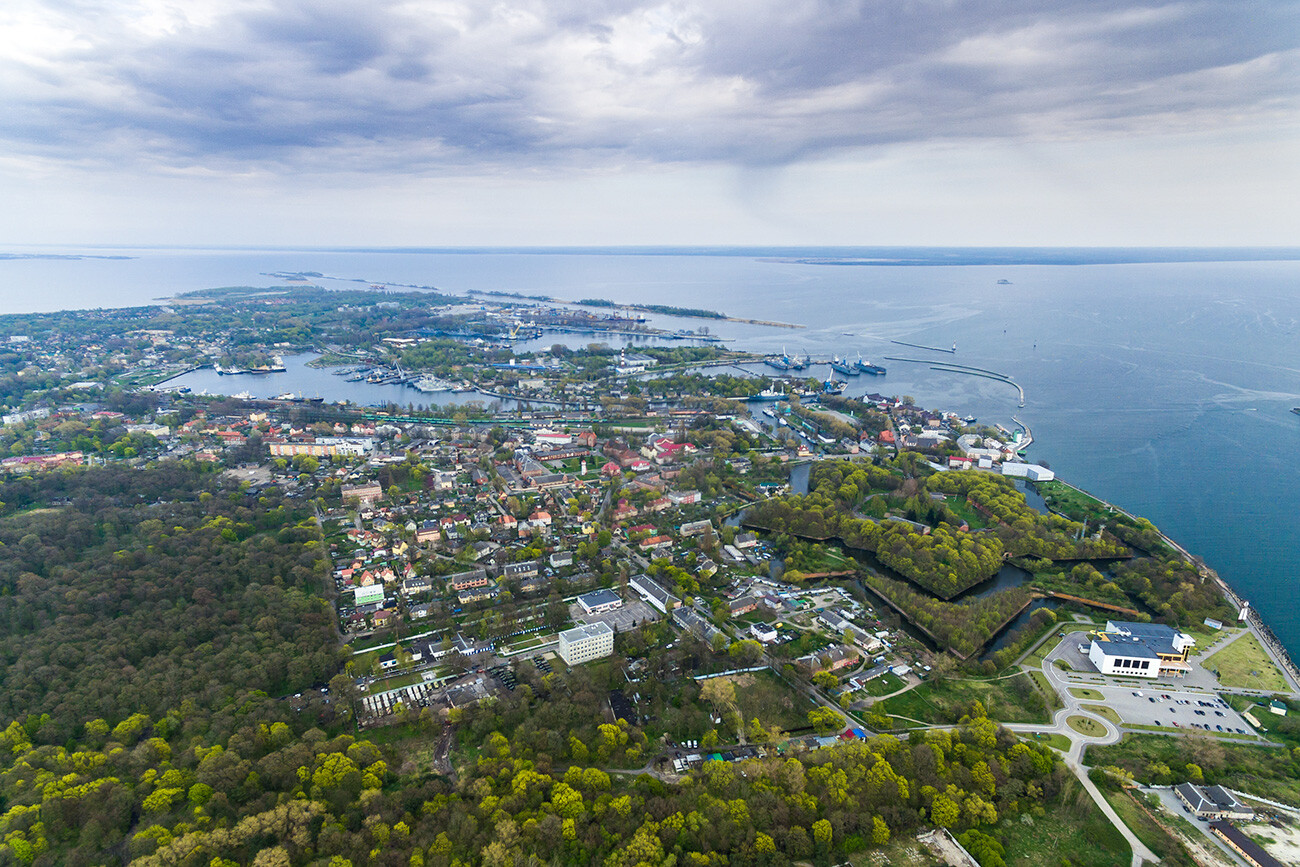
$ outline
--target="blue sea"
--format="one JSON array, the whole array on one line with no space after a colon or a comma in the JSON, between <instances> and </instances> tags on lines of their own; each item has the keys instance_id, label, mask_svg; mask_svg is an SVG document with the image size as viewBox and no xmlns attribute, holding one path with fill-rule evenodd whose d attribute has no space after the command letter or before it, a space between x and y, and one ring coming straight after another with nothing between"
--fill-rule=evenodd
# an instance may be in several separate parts
<instances>
[{"instance_id":1,"label":"blue sea","mask_svg":"<svg viewBox=\"0 0 1300 867\"><path fill-rule=\"evenodd\" d=\"M670 329L708 327L734 348L862 357L888 366L888 376L851 379L849 395L873 391L913 396L918 403L1014 428L1013 415L1033 431L1032 459L1052 466L1063 478L1151 520L1207 562L1254 604L1295 656L1300 657L1300 609L1293 604L1293 583L1300 574L1300 416L1289 412L1300 398L1300 250L1045 250L894 248L831 249L475 250L9 250L19 258L0 258L0 308L5 312L139 305L189 290L231 285L276 286L272 272L321 272L323 285L344 288L375 283L435 287L444 292L498 291L708 308L733 316L798 324L794 329L707 320L652 317L652 324ZM1008 374L1025 389L1025 407L1007 384L933 369L929 362L950 362ZM951 354L900 346L890 341L958 348ZM276 382L275 391L304 390L304 385ZM46 258L50 254L131 258Z\"/></svg>"}]
</instances>

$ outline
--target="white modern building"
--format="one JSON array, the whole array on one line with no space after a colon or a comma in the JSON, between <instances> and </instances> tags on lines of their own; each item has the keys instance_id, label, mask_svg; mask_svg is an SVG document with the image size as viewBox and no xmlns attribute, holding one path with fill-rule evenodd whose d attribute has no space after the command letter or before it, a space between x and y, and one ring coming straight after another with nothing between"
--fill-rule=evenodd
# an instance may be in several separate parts
<instances>
[{"instance_id":1,"label":"white modern building","mask_svg":"<svg viewBox=\"0 0 1300 867\"><path fill-rule=\"evenodd\" d=\"M771 644L776 642L778 638L778 631L771 625L764 623L755 623L750 627L750 631L754 638L765 644Z\"/></svg>"},{"instance_id":2,"label":"white modern building","mask_svg":"<svg viewBox=\"0 0 1300 867\"><path fill-rule=\"evenodd\" d=\"M1002 475L1027 478L1032 481L1049 481L1055 478L1054 471L1039 465L1013 462L1003 462L1002 467Z\"/></svg>"},{"instance_id":3,"label":"white modern building","mask_svg":"<svg viewBox=\"0 0 1300 867\"><path fill-rule=\"evenodd\" d=\"M1188 652L1195 644L1195 638L1162 624L1121 621L1108 621L1105 631L1092 641L1088 654L1089 659L1102 674L1155 678L1163 676L1183 676L1191 669L1187 661Z\"/></svg>"},{"instance_id":4,"label":"white modern building","mask_svg":"<svg viewBox=\"0 0 1300 867\"><path fill-rule=\"evenodd\" d=\"M577 600L587 615L599 614L623 607L623 600L618 594L611 590L601 589L577 596Z\"/></svg>"},{"instance_id":5,"label":"white modern building","mask_svg":"<svg viewBox=\"0 0 1300 867\"><path fill-rule=\"evenodd\" d=\"M647 575L641 574L629 580L628 586L635 591L648 603L661 612L666 614L678 604L680 600L665 587Z\"/></svg>"},{"instance_id":6,"label":"white modern building","mask_svg":"<svg viewBox=\"0 0 1300 867\"><path fill-rule=\"evenodd\" d=\"M557 652L567 665L574 666L611 655L613 651L614 630L605 622L597 622L577 627L559 633Z\"/></svg>"}]
</instances>

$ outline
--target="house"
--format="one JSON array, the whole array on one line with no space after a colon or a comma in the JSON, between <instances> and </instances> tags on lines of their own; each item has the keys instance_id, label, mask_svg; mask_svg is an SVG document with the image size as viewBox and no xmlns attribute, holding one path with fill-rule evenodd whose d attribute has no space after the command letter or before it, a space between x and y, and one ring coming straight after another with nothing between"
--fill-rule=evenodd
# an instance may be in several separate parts
<instances>
[{"instance_id":1,"label":"house","mask_svg":"<svg viewBox=\"0 0 1300 867\"><path fill-rule=\"evenodd\" d=\"M452 590L458 592L469 589L487 587L492 582L484 569L479 569L469 572L452 575L448 580Z\"/></svg>"},{"instance_id":2,"label":"house","mask_svg":"<svg viewBox=\"0 0 1300 867\"><path fill-rule=\"evenodd\" d=\"M778 632L775 627L765 623L755 623L750 628L750 632L754 638L764 644L774 644L778 639Z\"/></svg>"},{"instance_id":3,"label":"house","mask_svg":"<svg viewBox=\"0 0 1300 867\"><path fill-rule=\"evenodd\" d=\"M389 625L395 618L395 612L390 609L382 609L375 612L372 616L372 625L377 628Z\"/></svg>"},{"instance_id":4,"label":"house","mask_svg":"<svg viewBox=\"0 0 1300 867\"><path fill-rule=\"evenodd\" d=\"M419 595L428 592L432 590L432 581L426 576L417 575L403 581L401 587L403 594L407 596Z\"/></svg>"},{"instance_id":5,"label":"house","mask_svg":"<svg viewBox=\"0 0 1300 867\"><path fill-rule=\"evenodd\" d=\"M662 549L671 547L673 543L672 537L664 535L659 535L650 537L640 542L638 547L643 551Z\"/></svg>"},{"instance_id":6,"label":"house","mask_svg":"<svg viewBox=\"0 0 1300 867\"><path fill-rule=\"evenodd\" d=\"M536 577L539 573L539 562L535 560L531 560L505 565L502 569L501 577L506 580Z\"/></svg>"},{"instance_id":7,"label":"house","mask_svg":"<svg viewBox=\"0 0 1300 867\"><path fill-rule=\"evenodd\" d=\"M548 561L553 568L560 568L574 565L574 556L572 551L556 551L549 556Z\"/></svg>"},{"instance_id":8,"label":"house","mask_svg":"<svg viewBox=\"0 0 1300 867\"><path fill-rule=\"evenodd\" d=\"M710 520L699 520L701 521L690 522L682 524L679 528L679 532L682 536L689 537L702 534L712 529L712 524Z\"/></svg>"},{"instance_id":9,"label":"house","mask_svg":"<svg viewBox=\"0 0 1300 867\"><path fill-rule=\"evenodd\" d=\"M730 613L732 617L749 613L756 610L758 606L758 600L754 597L750 595L744 595L733 600L728 603Z\"/></svg>"},{"instance_id":10,"label":"house","mask_svg":"<svg viewBox=\"0 0 1300 867\"><path fill-rule=\"evenodd\" d=\"M753 533L740 533L735 536L734 547L740 550L743 550L754 547L758 544L757 536Z\"/></svg>"},{"instance_id":11,"label":"house","mask_svg":"<svg viewBox=\"0 0 1300 867\"><path fill-rule=\"evenodd\" d=\"M385 670L394 668L397 666L398 662L394 654L388 652L379 658L380 668Z\"/></svg>"},{"instance_id":12,"label":"house","mask_svg":"<svg viewBox=\"0 0 1300 867\"><path fill-rule=\"evenodd\" d=\"M384 495L379 484L373 482L357 485L344 485L341 489L342 502L346 504L354 498L364 507L372 504Z\"/></svg>"},{"instance_id":13,"label":"house","mask_svg":"<svg viewBox=\"0 0 1300 867\"><path fill-rule=\"evenodd\" d=\"M1271 713L1281 716L1286 716L1288 708L1286 704L1280 700L1276 699L1270 700L1269 708Z\"/></svg>"},{"instance_id":14,"label":"house","mask_svg":"<svg viewBox=\"0 0 1300 867\"><path fill-rule=\"evenodd\" d=\"M486 600L493 598L497 592L495 588L483 587L473 587L458 593L457 598L459 602L463 605Z\"/></svg>"},{"instance_id":15,"label":"house","mask_svg":"<svg viewBox=\"0 0 1300 867\"><path fill-rule=\"evenodd\" d=\"M1253 818L1254 810L1244 805L1235 795L1219 785L1204 787L1184 783L1173 786L1173 790L1175 794L1198 819L1234 819L1241 820Z\"/></svg>"},{"instance_id":16,"label":"house","mask_svg":"<svg viewBox=\"0 0 1300 867\"><path fill-rule=\"evenodd\" d=\"M858 653L851 648L844 645L835 645L827 649L798 658L796 661L814 672L823 671L835 671L856 663L859 658Z\"/></svg>"}]
</instances>

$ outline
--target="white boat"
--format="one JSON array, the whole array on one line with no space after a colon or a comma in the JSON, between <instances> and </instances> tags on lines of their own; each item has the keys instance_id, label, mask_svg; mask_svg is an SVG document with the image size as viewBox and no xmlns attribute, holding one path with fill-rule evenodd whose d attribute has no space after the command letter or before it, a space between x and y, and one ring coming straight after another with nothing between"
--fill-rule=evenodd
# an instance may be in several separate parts
<instances>
[{"instance_id":1,"label":"white boat","mask_svg":"<svg viewBox=\"0 0 1300 867\"><path fill-rule=\"evenodd\" d=\"M230 396L233 398L245 400L253 399L253 395L247 391L243 391Z\"/></svg>"}]
</instances>

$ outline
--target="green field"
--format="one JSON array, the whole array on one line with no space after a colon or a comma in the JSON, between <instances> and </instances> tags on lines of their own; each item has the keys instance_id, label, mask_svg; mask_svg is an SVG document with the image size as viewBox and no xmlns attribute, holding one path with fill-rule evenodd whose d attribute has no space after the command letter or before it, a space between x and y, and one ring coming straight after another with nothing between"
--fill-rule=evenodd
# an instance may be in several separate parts
<instances>
[{"instance_id":1,"label":"green field","mask_svg":"<svg viewBox=\"0 0 1300 867\"><path fill-rule=\"evenodd\" d=\"M880 702L876 706L890 714L927 722L940 723L956 722L977 699L982 704L990 717L1006 722L1050 722L1050 709L1032 678L1023 674L990 680L947 680L940 683L924 683L906 692Z\"/></svg>"},{"instance_id":2,"label":"green field","mask_svg":"<svg viewBox=\"0 0 1300 867\"><path fill-rule=\"evenodd\" d=\"M883 696L894 692L906 686L904 680L888 672L866 683L863 691L872 696Z\"/></svg>"},{"instance_id":3,"label":"green field","mask_svg":"<svg viewBox=\"0 0 1300 867\"><path fill-rule=\"evenodd\" d=\"M1272 661L1252 633L1237 639L1231 644L1215 653L1202 662L1202 667L1217 673L1221 684L1232 687L1282 692L1290 690L1285 678Z\"/></svg>"},{"instance_id":4,"label":"green field","mask_svg":"<svg viewBox=\"0 0 1300 867\"><path fill-rule=\"evenodd\" d=\"M1104 503L1061 482L1053 480L1033 483L1035 487L1046 502L1049 508L1080 521L1085 517L1091 520L1110 517L1114 514Z\"/></svg>"},{"instance_id":5,"label":"green field","mask_svg":"<svg viewBox=\"0 0 1300 867\"><path fill-rule=\"evenodd\" d=\"M1069 777L1063 789L1062 803L1043 816L1020 816L1002 821L992 830L1003 837L1006 850L1005 862L1010 867L1038 867L1069 864L1073 867L1113 867L1130 864L1132 855L1129 844L1101 812L1076 779Z\"/></svg>"},{"instance_id":6,"label":"green field","mask_svg":"<svg viewBox=\"0 0 1300 867\"><path fill-rule=\"evenodd\" d=\"M1161 857L1161 865L1172 867L1196 867L1196 863L1179 840L1153 818L1154 809L1147 805L1139 804L1136 799L1139 795L1130 790L1115 790L1103 788L1103 794L1112 807L1133 833L1157 855Z\"/></svg>"},{"instance_id":7,"label":"green field","mask_svg":"<svg viewBox=\"0 0 1300 867\"><path fill-rule=\"evenodd\" d=\"M1093 701L1099 701L1105 698L1099 691L1087 688L1077 687L1069 688L1069 693L1076 698Z\"/></svg>"},{"instance_id":8,"label":"green field","mask_svg":"<svg viewBox=\"0 0 1300 867\"><path fill-rule=\"evenodd\" d=\"M1121 719L1118 713L1114 709L1104 705L1084 704L1080 708L1103 718L1116 725L1121 724Z\"/></svg>"},{"instance_id":9,"label":"green field","mask_svg":"<svg viewBox=\"0 0 1300 867\"><path fill-rule=\"evenodd\" d=\"M1089 718L1081 716L1071 716L1066 721L1070 728L1086 736L1094 737L1103 735L1106 729L1098 722Z\"/></svg>"}]
</instances>

